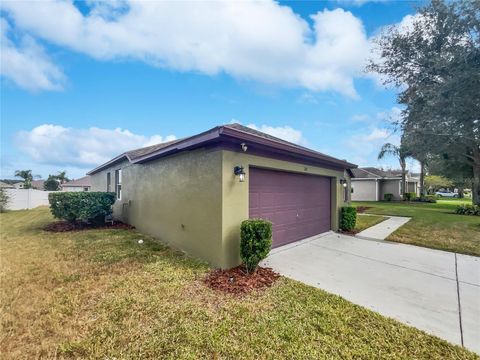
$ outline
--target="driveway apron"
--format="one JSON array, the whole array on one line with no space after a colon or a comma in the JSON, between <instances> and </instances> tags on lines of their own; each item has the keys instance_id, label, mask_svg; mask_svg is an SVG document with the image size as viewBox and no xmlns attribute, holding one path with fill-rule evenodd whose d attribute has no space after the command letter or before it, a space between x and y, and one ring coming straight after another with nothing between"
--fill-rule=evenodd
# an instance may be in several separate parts
<instances>
[{"instance_id":1,"label":"driveway apron","mask_svg":"<svg viewBox=\"0 0 480 360\"><path fill-rule=\"evenodd\" d=\"M403 244L381 241L366 240L329 232L325 234L274 249L262 265L270 267L285 276L341 296L350 301L454 343L480 353L480 273L480 258Z\"/></svg>"}]
</instances>

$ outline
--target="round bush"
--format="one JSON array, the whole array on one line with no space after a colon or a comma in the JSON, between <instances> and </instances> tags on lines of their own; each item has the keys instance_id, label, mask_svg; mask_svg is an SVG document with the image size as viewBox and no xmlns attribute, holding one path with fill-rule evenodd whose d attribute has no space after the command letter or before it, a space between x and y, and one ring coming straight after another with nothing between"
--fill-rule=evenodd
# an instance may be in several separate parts
<instances>
[{"instance_id":1,"label":"round bush","mask_svg":"<svg viewBox=\"0 0 480 360\"><path fill-rule=\"evenodd\" d=\"M241 258L248 272L254 272L260 261L266 258L271 249L272 241L272 223L262 219L250 219L242 222L241 227L241 247L240 252Z\"/></svg>"},{"instance_id":2,"label":"round bush","mask_svg":"<svg viewBox=\"0 0 480 360\"><path fill-rule=\"evenodd\" d=\"M355 207L350 206L346 206L341 208L341 213L340 226L341 230L346 231L351 231L355 228L356 222L357 211Z\"/></svg>"}]
</instances>

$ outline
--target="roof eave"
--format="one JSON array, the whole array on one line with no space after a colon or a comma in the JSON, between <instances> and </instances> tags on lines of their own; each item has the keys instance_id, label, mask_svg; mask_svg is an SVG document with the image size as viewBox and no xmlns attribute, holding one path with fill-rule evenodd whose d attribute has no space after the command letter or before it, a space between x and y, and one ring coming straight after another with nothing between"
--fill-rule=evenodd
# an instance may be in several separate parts
<instances>
[{"instance_id":1,"label":"roof eave","mask_svg":"<svg viewBox=\"0 0 480 360\"><path fill-rule=\"evenodd\" d=\"M358 166L354 164L310 150L301 148L271 139L263 138L240 130L224 127L220 131L222 135L233 137L243 140L252 142L270 147L279 150L283 150L310 158L323 161L347 169L357 168Z\"/></svg>"},{"instance_id":2,"label":"roof eave","mask_svg":"<svg viewBox=\"0 0 480 360\"><path fill-rule=\"evenodd\" d=\"M131 162L131 160L127 154L126 153L122 153L109 161L101 165L86 173L86 175L92 175L111 166L112 165L119 162L120 160L125 159Z\"/></svg>"}]
</instances>

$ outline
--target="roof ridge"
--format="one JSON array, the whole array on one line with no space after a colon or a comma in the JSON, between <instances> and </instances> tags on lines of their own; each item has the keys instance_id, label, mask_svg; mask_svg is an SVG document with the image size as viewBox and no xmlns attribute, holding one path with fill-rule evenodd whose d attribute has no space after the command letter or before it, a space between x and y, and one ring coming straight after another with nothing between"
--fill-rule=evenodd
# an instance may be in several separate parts
<instances>
[{"instance_id":1,"label":"roof ridge","mask_svg":"<svg viewBox=\"0 0 480 360\"><path fill-rule=\"evenodd\" d=\"M339 159L321 152L306 147L277 137L259 130L248 127L239 123L233 123L224 125L220 127L225 127L239 131L262 138L277 142L286 144L311 152L327 157L334 160L347 162L345 160ZM241 129L235 128L230 125L240 125ZM252 131L268 136L267 137L256 134L251 132ZM243 130L242 128L248 129L249 131Z\"/></svg>"}]
</instances>

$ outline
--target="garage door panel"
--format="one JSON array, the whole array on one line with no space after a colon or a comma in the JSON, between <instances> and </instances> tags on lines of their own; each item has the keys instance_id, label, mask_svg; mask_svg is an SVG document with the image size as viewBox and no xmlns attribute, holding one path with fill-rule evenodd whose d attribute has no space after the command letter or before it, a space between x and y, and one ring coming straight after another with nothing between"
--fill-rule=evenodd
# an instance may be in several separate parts
<instances>
[{"instance_id":1,"label":"garage door panel","mask_svg":"<svg viewBox=\"0 0 480 360\"><path fill-rule=\"evenodd\" d=\"M250 218L258 217L270 220L273 225L273 247L279 246L330 230L330 179L326 177L308 175L254 168L250 168L249 188L250 196L249 214Z\"/></svg>"}]
</instances>

